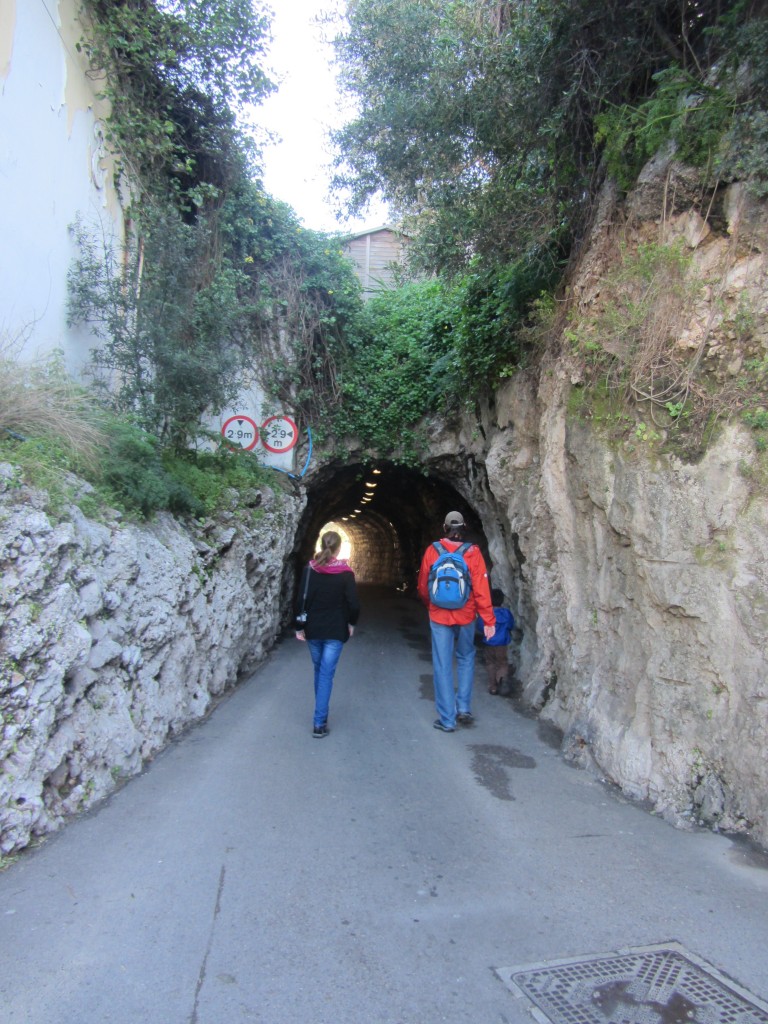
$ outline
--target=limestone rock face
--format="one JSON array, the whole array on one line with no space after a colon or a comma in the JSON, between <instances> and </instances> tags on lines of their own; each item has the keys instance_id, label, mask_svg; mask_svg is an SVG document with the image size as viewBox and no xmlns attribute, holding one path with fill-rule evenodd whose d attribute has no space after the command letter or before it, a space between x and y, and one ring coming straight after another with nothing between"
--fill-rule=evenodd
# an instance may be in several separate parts
<instances>
[{"instance_id":1,"label":"limestone rock face","mask_svg":"<svg viewBox=\"0 0 768 1024\"><path fill-rule=\"evenodd\" d=\"M300 498L262 489L258 511L233 509L201 527L186 528L166 514L145 525L122 523L117 516L107 524L90 521L74 506L62 521L54 523L44 511L44 494L12 487L13 472L0 473L0 641L2 653L0 681L0 853L8 853L57 828L66 817L103 799L121 780L138 772L172 737L207 713L215 699L265 656L280 630L282 572L304 502Z\"/></svg>"},{"instance_id":2,"label":"limestone rock face","mask_svg":"<svg viewBox=\"0 0 768 1024\"><path fill-rule=\"evenodd\" d=\"M481 439L466 444L469 429L433 436L432 459L459 447L486 471L483 481L466 474L456 484L482 516L493 565L491 579L511 596L519 629L512 656L523 699L563 731L565 755L601 773L629 796L646 801L675 824L700 823L718 829L745 832L768 845L768 493L764 456L751 433L737 418L724 429L699 461L683 461L653 444L621 444L569 410L569 396L581 380L564 343L532 375L523 372L500 388L485 414ZM690 272L705 282L682 325L680 343L698 348L716 380L738 373L742 360L768 361L768 211L735 186L725 195L720 232L715 236L701 214L679 208L661 224L657 214L664 183L650 169L630 202L624 237L646 239L650 230L678 239L692 252ZM605 238L611 216L604 210L571 287L576 303L597 303L609 267ZM729 331L739 309L748 311L748 330ZM655 227L636 223L657 210Z\"/></svg>"},{"instance_id":3,"label":"limestone rock face","mask_svg":"<svg viewBox=\"0 0 768 1024\"><path fill-rule=\"evenodd\" d=\"M735 425L727 428L698 464L686 464L671 456L625 453L567 412L566 396L570 385L569 367L559 365L537 389L523 375L500 391L475 455L476 463L485 465L485 479L456 474L456 484L481 515L489 546L492 583L505 589L518 624L510 655L522 699L562 731L564 755L619 786L626 795L646 802L678 827L696 824L749 834L768 845L768 577L768 495L753 490L750 469L759 457L749 433ZM455 433L436 438L435 457L459 443Z\"/></svg>"},{"instance_id":4,"label":"limestone rock face","mask_svg":"<svg viewBox=\"0 0 768 1024\"><path fill-rule=\"evenodd\" d=\"M765 682L768 576L764 547L768 510L766 500L754 500L739 468L752 456L750 440L732 428L697 466L685 466L670 458L653 465L633 463L608 450L585 430L570 427L561 444L549 449L542 482L550 500L562 589L549 659L558 677L543 713L563 729L570 749L587 746L596 762L627 794L648 800L675 820L683 815L728 829L757 828L766 839L768 774L764 753L768 730ZM563 489L562 460L569 465ZM721 795L712 801L713 788Z\"/></svg>"}]
</instances>

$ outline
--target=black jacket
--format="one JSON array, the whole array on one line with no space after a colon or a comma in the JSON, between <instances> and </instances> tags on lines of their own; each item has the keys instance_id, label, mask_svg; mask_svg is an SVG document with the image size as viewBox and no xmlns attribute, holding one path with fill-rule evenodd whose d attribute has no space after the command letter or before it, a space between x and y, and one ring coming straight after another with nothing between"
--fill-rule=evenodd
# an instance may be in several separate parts
<instances>
[{"instance_id":1,"label":"black jacket","mask_svg":"<svg viewBox=\"0 0 768 1024\"><path fill-rule=\"evenodd\" d=\"M296 622L296 630L304 629L307 640L339 640L345 643L349 638L348 625L356 624L360 611L354 574L350 571L335 573L324 573L313 570L308 565L302 574L297 595L297 615L301 610L307 572L309 577L305 608L307 615L306 623Z\"/></svg>"}]
</instances>

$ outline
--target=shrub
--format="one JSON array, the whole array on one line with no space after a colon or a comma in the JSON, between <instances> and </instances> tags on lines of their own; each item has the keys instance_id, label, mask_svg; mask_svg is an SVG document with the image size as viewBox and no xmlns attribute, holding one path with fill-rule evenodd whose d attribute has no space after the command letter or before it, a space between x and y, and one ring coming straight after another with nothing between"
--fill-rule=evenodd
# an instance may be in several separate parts
<instances>
[{"instance_id":1,"label":"shrub","mask_svg":"<svg viewBox=\"0 0 768 1024\"><path fill-rule=\"evenodd\" d=\"M269 470L259 465L255 458L225 451L201 452L187 450L177 454L163 448L158 438L134 422L100 406L95 395L67 378L59 355L27 366L7 358L0 361L0 456L18 467L22 480L49 493L48 509L58 514L68 502L79 504L88 515L98 515L100 507L111 506L148 519L155 511L166 510L183 517L201 517L212 513L224 502L227 491L249 489L274 481ZM89 482L91 489L80 487L72 473Z\"/></svg>"}]
</instances>

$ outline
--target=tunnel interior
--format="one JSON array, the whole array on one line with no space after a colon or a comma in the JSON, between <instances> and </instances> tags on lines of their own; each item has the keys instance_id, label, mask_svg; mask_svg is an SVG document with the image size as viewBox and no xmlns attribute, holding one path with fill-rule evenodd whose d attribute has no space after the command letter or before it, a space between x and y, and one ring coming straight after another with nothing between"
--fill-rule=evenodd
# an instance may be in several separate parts
<instances>
[{"instance_id":1,"label":"tunnel interior","mask_svg":"<svg viewBox=\"0 0 768 1024\"><path fill-rule=\"evenodd\" d=\"M308 504L297 532L294 553L294 579L319 546L319 536L327 529L336 529L348 544L349 558L358 582L412 591L415 587L422 554L428 544L441 536L446 513L455 509L463 514L468 527L467 538L480 546L487 560L488 554L480 518L448 480L382 461L375 464L330 465L317 472L308 484Z\"/></svg>"}]
</instances>

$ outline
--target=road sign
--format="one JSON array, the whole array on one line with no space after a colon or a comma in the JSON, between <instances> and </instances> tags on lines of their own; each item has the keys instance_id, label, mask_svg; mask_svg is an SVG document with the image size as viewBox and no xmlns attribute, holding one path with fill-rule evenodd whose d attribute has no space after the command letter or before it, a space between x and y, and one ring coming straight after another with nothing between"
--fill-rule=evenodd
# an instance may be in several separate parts
<instances>
[{"instance_id":1,"label":"road sign","mask_svg":"<svg viewBox=\"0 0 768 1024\"><path fill-rule=\"evenodd\" d=\"M238 446L247 451L252 451L259 442L259 430L254 420L247 415L237 414L226 420L221 429L222 434L233 446Z\"/></svg>"},{"instance_id":2,"label":"road sign","mask_svg":"<svg viewBox=\"0 0 768 1024\"><path fill-rule=\"evenodd\" d=\"M261 438L263 446L269 453L283 453L289 451L298 443L298 429L295 423L289 418L283 415L275 415L265 420L261 428Z\"/></svg>"}]
</instances>

